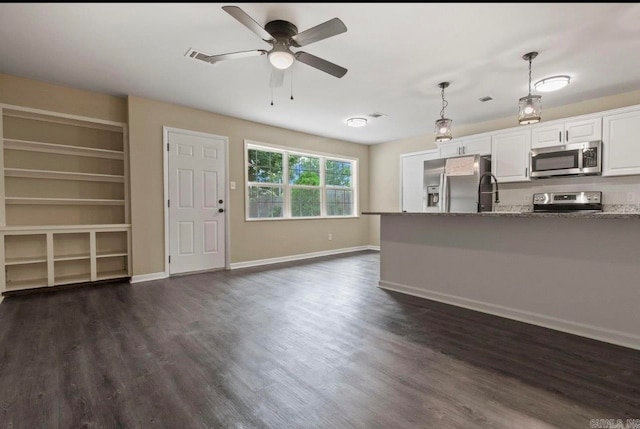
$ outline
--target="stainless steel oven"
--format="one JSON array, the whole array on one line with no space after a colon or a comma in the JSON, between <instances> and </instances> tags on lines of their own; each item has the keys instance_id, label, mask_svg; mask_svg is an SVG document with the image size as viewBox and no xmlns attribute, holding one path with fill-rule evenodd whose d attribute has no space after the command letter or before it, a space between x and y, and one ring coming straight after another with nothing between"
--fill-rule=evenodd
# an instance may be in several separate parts
<instances>
[{"instance_id":1,"label":"stainless steel oven","mask_svg":"<svg viewBox=\"0 0 640 429\"><path fill-rule=\"evenodd\" d=\"M602 173L602 141L590 141L581 143L573 143L559 146L555 146L536 149L532 149L530 153L530 169L532 178L539 178L555 176L576 175L598 175Z\"/></svg>"}]
</instances>

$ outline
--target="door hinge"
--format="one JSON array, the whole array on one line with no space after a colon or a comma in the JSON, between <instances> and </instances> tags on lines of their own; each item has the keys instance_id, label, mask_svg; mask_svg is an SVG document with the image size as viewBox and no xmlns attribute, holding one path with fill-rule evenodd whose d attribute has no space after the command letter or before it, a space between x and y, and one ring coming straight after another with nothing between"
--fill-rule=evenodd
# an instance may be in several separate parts
<instances>
[{"instance_id":1,"label":"door hinge","mask_svg":"<svg viewBox=\"0 0 640 429\"><path fill-rule=\"evenodd\" d=\"M171 263L171 257L169 254L168 258L168 262Z\"/></svg>"},{"instance_id":2,"label":"door hinge","mask_svg":"<svg viewBox=\"0 0 640 429\"><path fill-rule=\"evenodd\" d=\"M167 143L167 151L171 150L169 148L169 143Z\"/></svg>"},{"instance_id":3,"label":"door hinge","mask_svg":"<svg viewBox=\"0 0 640 429\"><path fill-rule=\"evenodd\" d=\"M170 200L167 200L167 207L170 207Z\"/></svg>"}]
</instances>

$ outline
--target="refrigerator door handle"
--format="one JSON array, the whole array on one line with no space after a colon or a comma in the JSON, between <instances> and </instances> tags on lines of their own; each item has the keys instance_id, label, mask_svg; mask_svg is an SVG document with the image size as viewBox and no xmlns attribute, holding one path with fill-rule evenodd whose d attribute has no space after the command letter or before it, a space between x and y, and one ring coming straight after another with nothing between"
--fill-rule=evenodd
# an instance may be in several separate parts
<instances>
[{"instance_id":1,"label":"refrigerator door handle","mask_svg":"<svg viewBox=\"0 0 640 429\"><path fill-rule=\"evenodd\" d=\"M448 178L445 173L441 173L441 191L440 212L448 212L449 208L449 199Z\"/></svg>"}]
</instances>

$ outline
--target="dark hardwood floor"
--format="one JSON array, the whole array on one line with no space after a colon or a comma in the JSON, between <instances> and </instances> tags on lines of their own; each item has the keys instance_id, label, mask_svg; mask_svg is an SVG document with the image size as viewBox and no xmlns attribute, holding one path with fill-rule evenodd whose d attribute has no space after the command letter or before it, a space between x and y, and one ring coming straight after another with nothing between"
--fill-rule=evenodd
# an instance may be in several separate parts
<instances>
[{"instance_id":1,"label":"dark hardwood floor","mask_svg":"<svg viewBox=\"0 0 640 429\"><path fill-rule=\"evenodd\" d=\"M192 275L134 285L119 284L8 298L0 305L0 428L509 428L590 428L590 419L640 419L640 352L447 305L377 289L379 254L365 251L353 255L240 270Z\"/></svg>"}]
</instances>

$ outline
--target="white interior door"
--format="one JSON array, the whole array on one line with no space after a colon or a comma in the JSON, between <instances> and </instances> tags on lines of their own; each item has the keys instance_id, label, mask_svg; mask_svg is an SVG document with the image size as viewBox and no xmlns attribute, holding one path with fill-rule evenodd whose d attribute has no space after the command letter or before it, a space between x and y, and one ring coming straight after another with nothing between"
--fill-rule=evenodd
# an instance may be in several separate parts
<instances>
[{"instance_id":1,"label":"white interior door","mask_svg":"<svg viewBox=\"0 0 640 429\"><path fill-rule=\"evenodd\" d=\"M225 267L225 211L227 204L225 193L226 185L226 165L225 140L221 138L170 131L168 135L169 228L170 274L207 270Z\"/></svg>"}]
</instances>

